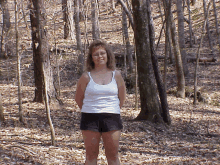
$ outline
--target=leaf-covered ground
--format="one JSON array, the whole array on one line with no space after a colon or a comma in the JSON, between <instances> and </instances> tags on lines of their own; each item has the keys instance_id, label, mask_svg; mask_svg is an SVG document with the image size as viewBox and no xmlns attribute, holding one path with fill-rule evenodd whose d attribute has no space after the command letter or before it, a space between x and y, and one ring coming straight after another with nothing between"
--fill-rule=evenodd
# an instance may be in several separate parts
<instances>
[{"instance_id":1,"label":"leaf-covered ground","mask_svg":"<svg viewBox=\"0 0 220 165\"><path fill-rule=\"evenodd\" d=\"M128 94L125 106L122 109L123 128L120 143L120 148L119 152L120 158L122 164L215 164L219 164L220 160L220 124L219 120L220 112L220 107L209 105L203 103L196 106L192 106L192 99L181 99L171 95L168 96L172 125L167 128L163 126L150 123L146 121L131 121L140 111L134 109L134 95ZM34 91L34 87L23 87L23 108L26 124L24 125L20 124L18 120L17 87L12 85L0 85L3 97L3 104L5 111L6 119L5 123L0 128L0 164L83 164L85 157L85 149L83 143L82 136L79 127L80 111L77 107L73 99L73 94L75 90L75 85L71 87L62 90L62 99L65 105L61 106L55 102L51 103L51 115L56 134L56 146L51 146L50 130L47 122L45 110L43 104L32 102ZM100 150L100 154L98 160L98 164L107 164L104 152L103 145L101 141Z\"/></svg>"},{"instance_id":2,"label":"leaf-covered ground","mask_svg":"<svg viewBox=\"0 0 220 165\"><path fill-rule=\"evenodd\" d=\"M56 100L52 100L50 105L52 121L55 129L56 139L56 146L51 146L50 128L47 123L46 112L43 104L32 102L34 95L33 61L31 48L30 29L26 29L21 18L19 26L20 44L25 51L20 51L21 59L22 87L22 107L26 124L21 124L18 119L18 109L16 67L16 59L14 56L0 61L0 89L6 121L0 125L0 164L83 164L85 159L85 150L81 133L79 129L80 111L74 100L74 95L78 76L76 73L76 46L74 40L62 40L63 34L63 28L61 6L60 1L47 1L45 5L47 10L49 27L48 36L50 46L54 48L53 20L56 15L55 26L57 43L58 49L66 51L58 57L58 62L60 66L61 84L61 99L65 105L59 105ZM209 51L207 38L205 38L201 53L201 57L213 57L219 60L214 63L200 64L198 75L198 84L199 90L205 99L206 103L199 102L197 105L193 105L193 99L188 97L184 99L176 98L174 94L176 83L176 73L174 65L169 64L167 77L168 99L169 107L172 123L169 127L153 124L146 121L132 121L140 113L140 108L135 111L135 98L134 94L127 94L126 102L121 112L124 127L121 134L119 155L122 164L216 164L220 164L220 73L219 54L217 44L214 42L215 55L211 55ZM100 3L100 16L101 38L106 40L110 43L115 53L123 54L125 47L122 40L120 7L116 6L117 12L112 13L110 8L106 8L106 4L111 7L110 2L106 0L107 3ZM199 38L201 34L201 27L203 19L201 16L202 10L202 0L200 0L194 8L192 8L195 35ZM187 63L190 73L186 80L187 88L193 89L195 64ZM100 154L98 158L98 164L107 164L105 156L102 141L100 147ZM51 55L51 63L54 69L54 79L57 80L57 70L56 55ZM155 19L156 40L159 35L160 30L162 26L161 20ZM191 48L186 49L189 56L195 57L198 43ZM156 54L164 55L164 35ZM153 1L153 17L159 15L158 10L157 3ZM83 21L81 21L82 41L85 42L85 26ZM91 41L91 25L89 16L87 27L88 37ZM11 9L11 16L13 19L13 1L9 0ZM133 34L131 28L129 28L130 39L132 44ZM163 71L163 64L160 60L160 67ZM215 35L212 33L213 39L216 43ZM210 28L214 31L214 23ZM13 36L13 29L9 32ZM28 14L28 8L24 10ZM25 6L27 1L23 1ZM19 17L22 18L21 12ZM14 38L10 39L14 42ZM15 47L12 43L11 47Z\"/></svg>"}]
</instances>

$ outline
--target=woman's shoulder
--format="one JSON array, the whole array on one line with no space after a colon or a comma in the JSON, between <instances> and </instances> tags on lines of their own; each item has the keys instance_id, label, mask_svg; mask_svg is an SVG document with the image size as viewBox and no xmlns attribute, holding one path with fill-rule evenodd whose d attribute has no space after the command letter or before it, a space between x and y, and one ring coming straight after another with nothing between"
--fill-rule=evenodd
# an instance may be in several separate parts
<instances>
[{"instance_id":1,"label":"woman's shoulder","mask_svg":"<svg viewBox=\"0 0 220 165\"><path fill-rule=\"evenodd\" d=\"M90 79L89 72L84 72L81 76L80 78L82 81L89 82Z\"/></svg>"},{"instance_id":2,"label":"woman's shoulder","mask_svg":"<svg viewBox=\"0 0 220 165\"><path fill-rule=\"evenodd\" d=\"M115 76L121 76L121 71L119 70L114 70L115 74Z\"/></svg>"}]
</instances>

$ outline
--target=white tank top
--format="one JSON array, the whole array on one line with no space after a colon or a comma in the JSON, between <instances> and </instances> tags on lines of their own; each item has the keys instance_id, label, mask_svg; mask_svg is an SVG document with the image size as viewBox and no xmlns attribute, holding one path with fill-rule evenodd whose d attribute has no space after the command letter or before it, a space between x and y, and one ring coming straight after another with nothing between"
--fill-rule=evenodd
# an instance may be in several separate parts
<instances>
[{"instance_id":1,"label":"white tank top","mask_svg":"<svg viewBox=\"0 0 220 165\"><path fill-rule=\"evenodd\" d=\"M90 79L89 83L87 85L85 92L82 109L81 108L81 112L88 113L109 113L120 114L120 108L119 104L120 102L118 96L118 89L116 81L114 77L115 77L115 71L113 71L113 74L112 79L110 83L105 85L100 85L94 82L91 76L90 72L88 72Z\"/></svg>"}]
</instances>

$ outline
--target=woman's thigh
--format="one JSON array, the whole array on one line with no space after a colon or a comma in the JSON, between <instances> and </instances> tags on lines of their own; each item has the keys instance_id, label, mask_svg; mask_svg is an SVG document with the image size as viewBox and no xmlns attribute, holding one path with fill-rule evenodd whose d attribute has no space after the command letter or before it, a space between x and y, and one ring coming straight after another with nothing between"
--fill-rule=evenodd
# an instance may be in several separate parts
<instances>
[{"instance_id":1,"label":"woman's thigh","mask_svg":"<svg viewBox=\"0 0 220 165\"><path fill-rule=\"evenodd\" d=\"M82 130L82 133L83 137L86 150L86 153L90 155L91 154L98 154L99 150L99 145L101 137L101 133L100 132L96 132L88 130Z\"/></svg>"},{"instance_id":2,"label":"woman's thigh","mask_svg":"<svg viewBox=\"0 0 220 165\"><path fill-rule=\"evenodd\" d=\"M121 133L121 130L113 130L115 131L104 132L102 133L102 137L104 144L106 155L106 156L110 155L108 156L113 156L118 154L119 146L119 141Z\"/></svg>"}]
</instances>

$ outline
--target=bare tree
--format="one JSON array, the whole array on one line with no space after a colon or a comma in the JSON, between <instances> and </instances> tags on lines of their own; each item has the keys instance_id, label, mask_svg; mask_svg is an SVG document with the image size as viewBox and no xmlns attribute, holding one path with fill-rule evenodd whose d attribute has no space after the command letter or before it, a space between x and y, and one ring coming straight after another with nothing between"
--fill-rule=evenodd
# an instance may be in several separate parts
<instances>
[{"instance_id":1,"label":"bare tree","mask_svg":"<svg viewBox=\"0 0 220 165\"><path fill-rule=\"evenodd\" d=\"M192 31L192 27L191 14L190 4L190 0L187 0L187 4L188 14L189 24L189 28L190 42L190 47L194 46L193 45L193 41L192 43L193 38L192 40L193 35Z\"/></svg>"},{"instance_id":2,"label":"bare tree","mask_svg":"<svg viewBox=\"0 0 220 165\"><path fill-rule=\"evenodd\" d=\"M133 62L133 58L132 54L131 47L129 39L128 29L127 20L126 12L125 12L123 8L122 15L122 26L123 36L126 46L126 56L128 57L129 73L132 73L133 71L133 66L134 66ZM126 57L125 60L126 62Z\"/></svg>"},{"instance_id":3,"label":"bare tree","mask_svg":"<svg viewBox=\"0 0 220 165\"><path fill-rule=\"evenodd\" d=\"M23 113L22 108L21 90L21 78L20 63L20 58L18 46L19 44L18 28L17 26L18 14L17 0L14 0L15 6L15 25L16 41L16 48L17 64L17 72L18 78L17 76L18 80L18 97L19 113L19 121L23 123L24 123Z\"/></svg>"},{"instance_id":4,"label":"bare tree","mask_svg":"<svg viewBox=\"0 0 220 165\"><path fill-rule=\"evenodd\" d=\"M42 86L44 99L47 117L50 128L51 134L51 139L52 145L55 145L55 133L52 121L50 116L49 97L47 96L52 96L49 94L51 87L48 85L51 85L51 79L47 76L52 76L47 74L51 72L50 65L48 66L49 57L48 54L47 37L46 32L44 28L46 25L46 21L44 5L43 0L36 0L32 2L36 10L37 25L38 35L38 48L41 60L40 63L42 74L41 72L42 82Z\"/></svg>"},{"instance_id":5,"label":"bare tree","mask_svg":"<svg viewBox=\"0 0 220 165\"><path fill-rule=\"evenodd\" d=\"M67 0L62 0L62 9L63 15L64 29L64 39L67 39L69 35L69 24L68 13Z\"/></svg>"},{"instance_id":6,"label":"bare tree","mask_svg":"<svg viewBox=\"0 0 220 165\"><path fill-rule=\"evenodd\" d=\"M47 92L49 96L49 98L53 98L57 97L57 96L53 81L53 74L52 69L50 63L50 59L48 46L47 35L47 29L44 27L47 27L46 14L42 0L37 0L39 1L32 1L32 6L30 10L31 29L32 31L32 43L33 53L34 67L35 89L35 96L34 101L39 102L43 102L43 92L44 94L43 87L43 73L42 66L40 65L44 65L45 73L44 72L45 75L48 87L45 89L49 90ZM37 15L37 8L38 4L40 7L39 11L40 10L39 20L38 22Z\"/></svg>"},{"instance_id":7,"label":"bare tree","mask_svg":"<svg viewBox=\"0 0 220 165\"><path fill-rule=\"evenodd\" d=\"M210 30L209 20L207 17L206 28L208 37L209 43L210 48L212 53L214 53L213 45L211 37ZM205 20L207 13L208 15L207 11L207 7L206 2L208 0L203 0L204 15L204 18Z\"/></svg>"},{"instance_id":8,"label":"bare tree","mask_svg":"<svg viewBox=\"0 0 220 165\"><path fill-rule=\"evenodd\" d=\"M209 3L207 9L207 10L204 21L203 26L201 37L199 46L197 52L196 58L196 62L194 76L194 103L193 101L194 105L197 103L197 91L198 93L197 86L197 77L198 69L200 54L200 50L202 46L203 40L205 33L205 28L208 26L206 26L207 24L209 12L210 2Z\"/></svg>"},{"instance_id":9,"label":"bare tree","mask_svg":"<svg viewBox=\"0 0 220 165\"><path fill-rule=\"evenodd\" d=\"M98 5L97 0L91 0L91 5L92 9L91 13L92 11L91 15L92 13L92 36L93 40L96 40L100 38L99 22L98 15Z\"/></svg>"},{"instance_id":10,"label":"bare tree","mask_svg":"<svg viewBox=\"0 0 220 165\"><path fill-rule=\"evenodd\" d=\"M11 27L10 16L9 10L8 8L8 4L7 0L1 0L0 3L2 7L3 11L3 22L2 33L1 37L0 50L0 57L7 56L7 50L9 49L7 45L8 45L7 43L7 39L4 39L4 36L7 36L10 28ZM3 52L3 45L5 45L4 50L5 48L5 52Z\"/></svg>"},{"instance_id":11,"label":"bare tree","mask_svg":"<svg viewBox=\"0 0 220 165\"><path fill-rule=\"evenodd\" d=\"M166 10L169 14L168 13L169 17L165 19L167 20L170 19L169 22L171 26L170 27L172 39L173 46L175 57L176 65L177 83L177 94L176 92L177 97L185 98L185 79L184 74L182 60L179 45L177 38L175 22L174 22L172 13L171 12L171 1L169 0L164 0L164 6Z\"/></svg>"},{"instance_id":12,"label":"bare tree","mask_svg":"<svg viewBox=\"0 0 220 165\"><path fill-rule=\"evenodd\" d=\"M185 44L185 37L184 22L183 7L182 0L177 0L176 2L178 18L178 34L179 44L182 60L184 72L185 77L186 76L190 73L189 72L187 64L187 56Z\"/></svg>"},{"instance_id":13,"label":"bare tree","mask_svg":"<svg viewBox=\"0 0 220 165\"><path fill-rule=\"evenodd\" d=\"M220 35L218 25L218 17L217 12L216 5L215 1L217 0L212 0L213 2L213 6L215 19L216 33L218 38L218 42L219 50L220 52Z\"/></svg>"},{"instance_id":14,"label":"bare tree","mask_svg":"<svg viewBox=\"0 0 220 165\"><path fill-rule=\"evenodd\" d=\"M148 120L152 122L156 122L163 123L165 122L162 115L163 114L161 106L159 99L157 95L157 91L155 78L155 74L153 66L152 59L154 55L152 54L154 50L152 42L152 37L150 34L151 32L153 36L152 25L152 20L150 16L150 5L149 1L145 0L132 0L135 30L134 30L136 50L137 56L137 66L138 74L139 88L141 104L141 110L139 114L136 118L136 120Z\"/></svg>"},{"instance_id":15,"label":"bare tree","mask_svg":"<svg viewBox=\"0 0 220 165\"><path fill-rule=\"evenodd\" d=\"M78 62L78 73L81 75L83 73L84 59L83 49L81 39L81 32L79 22L80 18L79 20L79 0L74 0L75 8L74 16L75 24L76 36L77 46Z\"/></svg>"}]
</instances>

